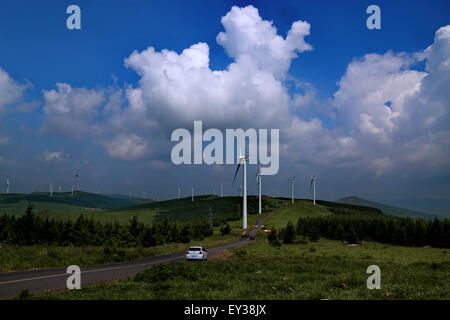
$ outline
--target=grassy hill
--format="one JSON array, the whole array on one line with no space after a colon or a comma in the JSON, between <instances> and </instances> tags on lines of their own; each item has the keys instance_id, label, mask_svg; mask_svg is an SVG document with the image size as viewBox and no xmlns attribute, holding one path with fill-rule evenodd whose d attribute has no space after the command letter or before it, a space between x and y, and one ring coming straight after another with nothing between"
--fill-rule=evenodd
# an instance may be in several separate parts
<instances>
[{"instance_id":1,"label":"grassy hill","mask_svg":"<svg viewBox=\"0 0 450 320\"><path fill-rule=\"evenodd\" d=\"M35 212L40 212L44 211L49 212L68 212L91 211L94 209L110 209L118 207L129 206L138 203L142 203L142 200L134 199L123 199L79 191L76 191L73 197L71 193L72 192L54 193L51 198L48 192L37 192L29 194L0 194L0 213L6 213L14 215L21 215L29 203L32 203L35 207Z\"/></svg>"},{"instance_id":2,"label":"grassy hill","mask_svg":"<svg viewBox=\"0 0 450 320\"><path fill-rule=\"evenodd\" d=\"M77 192L73 198L70 193L54 194L52 198L46 193L0 195L0 213L19 215L23 214L28 204L32 203L35 207L35 211L46 217L64 220L75 220L82 214L97 221L105 223L110 222L128 223L135 214L142 223L150 223L155 219L161 220L166 218L171 221L187 221L208 218L210 206L214 217L221 217L240 216L242 211L242 197L220 197L211 195L197 196L193 203L190 197L157 202L152 201L146 202L142 199L132 199L106 196L82 192ZM266 212L284 205L285 201L263 196L263 207ZM258 200L257 196L248 196L248 214L257 213Z\"/></svg>"},{"instance_id":3,"label":"grassy hill","mask_svg":"<svg viewBox=\"0 0 450 320\"><path fill-rule=\"evenodd\" d=\"M208 217L210 207L213 217L241 216L242 212L242 197L221 197L213 195L196 196L193 202L190 197L179 199L174 199L165 201L146 203L117 209L113 210L118 213L143 212L156 212L155 219L167 219L171 221L189 221ZM264 213L284 205L285 201L263 196L262 202ZM248 208L248 213L253 214L257 213L258 207L258 196L250 196L247 198Z\"/></svg>"},{"instance_id":4,"label":"grassy hill","mask_svg":"<svg viewBox=\"0 0 450 320\"><path fill-rule=\"evenodd\" d=\"M407 217L429 219L434 219L435 215L430 214L392 206L370 201L352 196L354 197L348 197L337 200L336 202L346 204L361 206L376 208L382 211L383 213L399 217Z\"/></svg>"}]
</instances>

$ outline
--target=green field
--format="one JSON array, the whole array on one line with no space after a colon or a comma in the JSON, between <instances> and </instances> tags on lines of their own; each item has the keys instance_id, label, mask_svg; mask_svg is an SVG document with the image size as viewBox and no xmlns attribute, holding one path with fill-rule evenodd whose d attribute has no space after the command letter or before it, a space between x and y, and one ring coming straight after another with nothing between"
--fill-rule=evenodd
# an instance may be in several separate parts
<instances>
[{"instance_id":1,"label":"green field","mask_svg":"<svg viewBox=\"0 0 450 320\"><path fill-rule=\"evenodd\" d=\"M317 243L309 244L293 244L274 247L268 244L263 236L245 247L229 250L226 255L205 263L193 263L181 262L156 266L128 279L55 294L46 294L36 298L48 299L233 299L450 299L450 285L448 281L450 266L450 255L448 250L428 248L410 248L370 243L363 247L348 247L337 241L321 240ZM366 286L367 277L366 268L374 263L381 268L381 290L369 290Z\"/></svg>"},{"instance_id":2,"label":"green field","mask_svg":"<svg viewBox=\"0 0 450 320\"><path fill-rule=\"evenodd\" d=\"M287 206L278 210L276 214L269 218L264 222L264 225L269 228L274 228L277 230L286 226L289 221L296 223L299 217L311 217L328 215L333 214L325 206L317 204L314 206L311 200L296 200L294 204L290 204Z\"/></svg>"},{"instance_id":3,"label":"green field","mask_svg":"<svg viewBox=\"0 0 450 320\"><path fill-rule=\"evenodd\" d=\"M45 294L33 298L44 299L233 299L450 299L450 284L449 280L450 260L450 250L446 249L396 246L371 242L355 247L346 245L342 242L324 239L309 243L299 238L296 243L273 246L268 243L264 232L260 231L257 240L244 247L233 248L206 263L192 263L180 262L156 266L127 279L83 288L79 290ZM331 214L325 207L319 206L313 207L307 200L281 209L264 223L267 226L278 227L285 226L288 221L296 222L302 216ZM381 269L381 290L370 290L365 286L368 275L365 270L371 265L378 265ZM259 215L250 215L249 226L257 219ZM239 221L234 221L234 226L239 227Z\"/></svg>"}]
</instances>

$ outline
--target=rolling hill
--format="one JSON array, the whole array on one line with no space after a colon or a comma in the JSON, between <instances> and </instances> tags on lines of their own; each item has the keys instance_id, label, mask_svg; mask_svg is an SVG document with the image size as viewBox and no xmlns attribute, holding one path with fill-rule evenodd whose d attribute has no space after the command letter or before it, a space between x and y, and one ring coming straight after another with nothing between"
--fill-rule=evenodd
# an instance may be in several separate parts
<instances>
[{"instance_id":1,"label":"rolling hill","mask_svg":"<svg viewBox=\"0 0 450 320\"><path fill-rule=\"evenodd\" d=\"M29 203L33 204L36 212L43 211L65 211L69 212L99 209L112 209L114 208L128 206L143 202L143 199L123 199L79 191L77 191L72 197L71 192L56 193L55 192L51 198L48 192L36 192L29 194L4 194L0 195L0 213L6 213L16 215L22 214Z\"/></svg>"},{"instance_id":2,"label":"rolling hill","mask_svg":"<svg viewBox=\"0 0 450 320\"><path fill-rule=\"evenodd\" d=\"M384 213L390 215L400 217L422 218L428 220L436 217L436 215L426 213L407 209L391 206L359 198L355 196L351 196L353 197L348 197L336 200L337 203L341 203L354 205L361 206L376 208L380 210Z\"/></svg>"},{"instance_id":3,"label":"rolling hill","mask_svg":"<svg viewBox=\"0 0 450 320\"><path fill-rule=\"evenodd\" d=\"M173 221L186 221L205 218L208 217L210 207L213 216L224 216L241 215L242 201L242 197L221 197L213 195L205 195L201 196L196 196L194 201L189 197L156 202L145 203L116 209L114 211L120 212L143 211L147 210L157 212L156 219L166 219ZM269 211L274 209L283 205L283 201L264 196L262 199L264 211ZM258 196L248 196L248 214L257 213L258 203Z\"/></svg>"}]
</instances>

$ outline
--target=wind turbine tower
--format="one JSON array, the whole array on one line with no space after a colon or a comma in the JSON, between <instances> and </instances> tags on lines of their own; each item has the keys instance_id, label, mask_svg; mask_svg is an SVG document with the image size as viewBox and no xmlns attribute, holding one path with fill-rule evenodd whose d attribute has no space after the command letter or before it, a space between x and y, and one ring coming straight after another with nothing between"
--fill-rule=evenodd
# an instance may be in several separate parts
<instances>
[{"instance_id":1,"label":"wind turbine tower","mask_svg":"<svg viewBox=\"0 0 450 320\"><path fill-rule=\"evenodd\" d=\"M181 189L179 186L178 191L178 199L181 199Z\"/></svg>"},{"instance_id":2,"label":"wind turbine tower","mask_svg":"<svg viewBox=\"0 0 450 320\"><path fill-rule=\"evenodd\" d=\"M221 197L223 197L223 182L221 185Z\"/></svg>"},{"instance_id":3,"label":"wind turbine tower","mask_svg":"<svg viewBox=\"0 0 450 320\"><path fill-rule=\"evenodd\" d=\"M316 177L314 173L311 178L310 188L310 190L312 186L313 188L313 204L315 207L316 203Z\"/></svg>"},{"instance_id":4,"label":"wind turbine tower","mask_svg":"<svg viewBox=\"0 0 450 320\"><path fill-rule=\"evenodd\" d=\"M293 205L294 201L294 184L295 176L291 176L293 177L288 178L289 183L290 181L291 187L291 202Z\"/></svg>"},{"instance_id":5,"label":"wind turbine tower","mask_svg":"<svg viewBox=\"0 0 450 320\"><path fill-rule=\"evenodd\" d=\"M8 176L6 179L6 194L9 194L10 188L10 182Z\"/></svg>"},{"instance_id":6,"label":"wind turbine tower","mask_svg":"<svg viewBox=\"0 0 450 320\"><path fill-rule=\"evenodd\" d=\"M239 171L239 169L241 165L242 162L243 164L243 229L247 229L247 183L246 174L247 176L246 163L248 159L244 156L246 155L242 155L242 151L241 150L239 157L237 169L234 176L233 183L234 185L234 182Z\"/></svg>"},{"instance_id":7,"label":"wind turbine tower","mask_svg":"<svg viewBox=\"0 0 450 320\"><path fill-rule=\"evenodd\" d=\"M191 199L193 203L194 201L194 189L192 186L191 191Z\"/></svg>"}]
</instances>

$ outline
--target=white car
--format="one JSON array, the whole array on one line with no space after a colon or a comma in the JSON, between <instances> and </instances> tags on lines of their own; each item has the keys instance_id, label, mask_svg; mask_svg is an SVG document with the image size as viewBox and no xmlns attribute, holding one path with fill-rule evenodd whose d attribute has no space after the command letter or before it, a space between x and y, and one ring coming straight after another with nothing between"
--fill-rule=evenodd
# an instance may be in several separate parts
<instances>
[{"instance_id":1,"label":"white car","mask_svg":"<svg viewBox=\"0 0 450 320\"><path fill-rule=\"evenodd\" d=\"M208 260L208 253L207 249L201 246L193 246L189 248L186 254L186 259L189 260L200 260L204 261Z\"/></svg>"}]
</instances>

